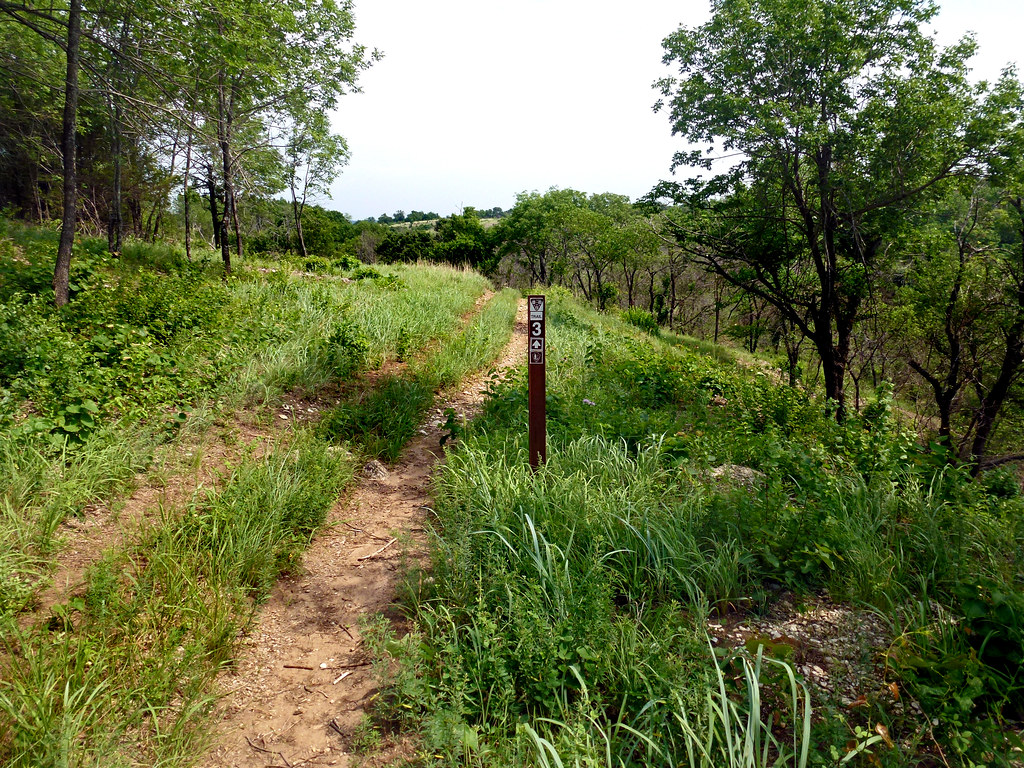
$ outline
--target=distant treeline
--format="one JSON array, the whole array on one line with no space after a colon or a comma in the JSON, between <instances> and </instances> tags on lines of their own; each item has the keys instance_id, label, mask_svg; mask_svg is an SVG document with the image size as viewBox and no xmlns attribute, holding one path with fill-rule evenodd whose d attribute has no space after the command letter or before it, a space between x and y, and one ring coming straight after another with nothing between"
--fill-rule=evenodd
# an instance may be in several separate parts
<instances>
[{"instance_id":1,"label":"distant treeline","mask_svg":"<svg viewBox=\"0 0 1024 768\"><path fill-rule=\"evenodd\" d=\"M415 223L438 220L442 217L435 212L426 212L414 210L407 214L400 208L391 215L384 213L377 217L370 217L364 220L371 223L389 224L398 223ZM473 209L479 218L486 219L496 219L508 214L499 206L486 209Z\"/></svg>"}]
</instances>

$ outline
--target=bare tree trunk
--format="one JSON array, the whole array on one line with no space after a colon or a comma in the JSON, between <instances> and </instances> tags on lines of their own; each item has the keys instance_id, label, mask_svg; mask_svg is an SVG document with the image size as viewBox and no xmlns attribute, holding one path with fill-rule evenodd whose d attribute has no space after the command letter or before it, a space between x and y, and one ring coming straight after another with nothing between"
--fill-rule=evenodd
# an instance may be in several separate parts
<instances>
[{"instance_id":1,"label":"bare tree trunk","mask_svg":"<svg viewBox=\"0 0 1024 768\"><path fill-rule=\"evenodd\" d=\"M186 161L183 179L183 196L182 200L184 224L184 242L187 261L191 261L191 210L189 192L189 182L191 170L193 132L191 127L189 128L186 151Z\"/></svg>"},{"instance_id":2,"label":"bare tree trunk","mask_svg":"<svg viewBox=\"0 0 1024 768\"><path fill-rule=\"evenodd\" d=\"M78 78L80 60L81 0L71 0L68 19L67 62L65 98L62 129L63 175L63 208L60 238L53 280L56 306L61 307L67 304L69 296L69 283L70 267L77 217L76 139L78 99L79 95Z\"/></svg>"},{"instance_id":3,"label":"bare tree trunk","mask_svg":"<svg viewBox=\"0 0 1024 768\"><path fill-rule=\"evenodd\" d=\"M238 258L242 258L243 252L242 237L241 237L236 197L233 186L232 188L231 206L233 227L236 240L236 254Z\"/></svg>"},{"instance_id":4,"label":"bare tree trunk","mask_svg":"<svg viewBox=\"0 0 1024 768\"><path fill-rule=\"evenodd\" d=\"M111 121L113 176L112 183L112 201L108 219L108 251L117 258L122 252L123 234L122 197L122 121L121 93L125 92L121 54L125 50L129 27L127 14L122 23L118 49L113 58L111 79L116 86L109 96L109 102Z\"/></svg>"},{"instance_id":5,"label":"bare tree trunk","mask_svg":"<svg viewBox=\"0 0 1024 768\"><path fill-rule=\"evenodd\" d=\"M115 258L121 255L123 235L122 202L121 111L120 106L117 102L117 96L112 96L113 103L111 107L112 151L113 172L112 189L112 200L108 220L108 250Z\"/></svg>"},{"instance_id":6,"label":"bare tree trunk","mask_svg":"<svg viewBox=\"0 0 1024 768\"><path fill-rule=\"evenodd\" d=\"M219 250L221 242L221 218L218 211L217 198L217 193L212 166L209 166L207 177L209 202L213 232L214 248Z\"/></svg>"},{"instance_id":7,"label":"bare tree trunk","mask_svg":"<svg viewBox=\"0 0 1024 768\"><path fill-rule=\"evenodd\" d=\"M302 209L297 199L295 190L293 185L292 190L292 202L294 221L302 259L306 259L308 255L304 239L301 220L302 218Z\"/></svg>"}]
</instances>

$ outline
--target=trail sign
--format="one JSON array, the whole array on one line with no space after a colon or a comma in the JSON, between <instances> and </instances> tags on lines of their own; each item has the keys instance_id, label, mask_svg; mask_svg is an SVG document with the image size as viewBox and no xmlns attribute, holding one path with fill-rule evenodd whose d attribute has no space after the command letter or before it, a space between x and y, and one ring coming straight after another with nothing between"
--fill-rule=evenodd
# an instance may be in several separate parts
<instances>
[{"instance_id":1,"label":"trail sign","mask_svg":"<svg viewBox=\"0 0 1024 768\"><path fill-rule=\"evenodd\" d=\"M528 350L528 386L529 464L535 470L546 461L546 371L545 354L546 298L540 294L527 296L528 308L529 339Z\"/></svg>"}]
</instances>

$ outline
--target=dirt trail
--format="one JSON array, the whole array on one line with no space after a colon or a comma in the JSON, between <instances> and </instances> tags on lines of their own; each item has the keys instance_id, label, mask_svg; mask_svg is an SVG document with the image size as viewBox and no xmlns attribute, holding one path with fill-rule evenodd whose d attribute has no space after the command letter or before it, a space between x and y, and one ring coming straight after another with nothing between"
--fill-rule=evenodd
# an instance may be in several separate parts
<instances>
[{"instance_id":1,"label":"dirt trail","mask_svg":"<svg viewBox=\"0 0 1024 768\"><path fill-rule=\"evenodd\" d=\"M225 694L218 735L213 750L198 762L205 766L253 766L350 765L346 747L376 689L358 627L361 616L382 613L390 618L404 558L424 559L426 538L423 527L431 474L444 454L439 444L445 409L451 408L462 417L471 417L482 402L488 376L481 374L442 394L422 430L387 473L364 471L352 490L332 509L325 526L304 555L302 575L280 580L251 632L243 639L236 665L222 675L220 682ZM523 363L526 350L525 302L521 302L512 339L494 366L503 369Z\"/></svg>"},{"instance_id":2,"label":"dirt trail","mask_svg":"<svg viewBox=\"0 0 1024 768\"><path fill-rule=\"evenodd\" d=\"M65 542L52 572L34 598L32 609L19 616L19 625L24 629L50 620L54 606L84 591L86 571L107 552L121 549L138 529L159 518L161 508L176 508L185 505L199 487L217 487L223 482L225 470L250 450L258 457L289 424L319 419L320 412L334 401L335 391L325 391L306 395L300 392L286 393L276 409L275 418L261 419L259 412L241 412L229 421L217 420L211 429L187 441L177 442L159 449L154 468L138 474L134 480L135 487L129 495L86 507L81 516L68 517L57 527L56 538ZM389 359L381 369L364 375L368 382L387 374L395 375L408 368L406 364ZM463 325L493 297L494 291L486 290L460 319Z\"/></svg>"}]
</instances>

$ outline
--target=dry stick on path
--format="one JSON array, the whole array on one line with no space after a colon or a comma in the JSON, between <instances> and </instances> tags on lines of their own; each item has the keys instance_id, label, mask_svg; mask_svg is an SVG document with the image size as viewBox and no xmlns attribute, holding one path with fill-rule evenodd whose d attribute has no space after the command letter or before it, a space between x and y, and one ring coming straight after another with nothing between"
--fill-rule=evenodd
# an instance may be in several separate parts
<instances>
[{"instance_id":1,"label":"dry stick on path","mask_svg":"<svg viewBox=\"0 0 1024 768\"><path fill-rule=\"evenodd\" d=\"M357 561L363 561L371 559L377 556L397 542L397 539L393 538L382 547L371 554L357 558Z\"/></svg>"}]
</instances>

